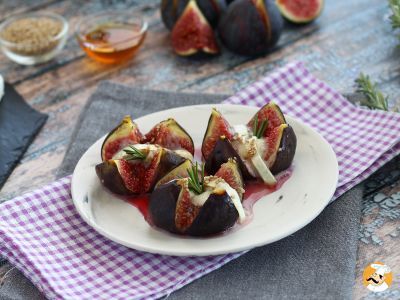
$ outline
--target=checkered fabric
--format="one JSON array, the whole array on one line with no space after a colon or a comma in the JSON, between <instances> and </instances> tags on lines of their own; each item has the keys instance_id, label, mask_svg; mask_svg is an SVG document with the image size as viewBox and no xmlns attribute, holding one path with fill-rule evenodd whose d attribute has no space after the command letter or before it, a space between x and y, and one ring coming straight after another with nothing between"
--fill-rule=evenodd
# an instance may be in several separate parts
<instances>
[{"instance_id":1,"label":"checkered fabric","mask_svg":"<svg viewBox=\"0 0 400 300\"><path fill-rule=\"evenodd\" d=\"M243 253L238 253L218 256L198 257L176 257L151 254L133 250L117 244L98 234L80 218L72 203L70 191L70 176L40 189L6 202L0 205L0 254L17 266L49 299L152 299L162 297L221 266ZM325 84L315 78L298 62L286 66L228 99L225 103L234 103L260 106L271 100L279 104L284 112L308 124L320 132L332 145L337 155L340 168L340 177L336 197L367 177L380 166L399 153L400 123L400 115L378 111L371 111L354 106Z\"/></svg>"},{"instance_id":2,"label":"checkered fabric","mask_svg":"<svg viewBox=\"0 0 400 300\"><path fill-rule=\"evenodd\" d=\"M299 62L289 64L268 76L242 90L235 95L227 99L223 103L257 106L262 106L271 101L277 103L284 113L302 121L318 131L330 144L336 153L339 165L339 179L338 186L333 200L351 188L365 179L380 167L400 153L400 114L396 113L365 109L354 105L348 101L341 95L323 82L317 79Z\"/></svg>"}]
</instances>

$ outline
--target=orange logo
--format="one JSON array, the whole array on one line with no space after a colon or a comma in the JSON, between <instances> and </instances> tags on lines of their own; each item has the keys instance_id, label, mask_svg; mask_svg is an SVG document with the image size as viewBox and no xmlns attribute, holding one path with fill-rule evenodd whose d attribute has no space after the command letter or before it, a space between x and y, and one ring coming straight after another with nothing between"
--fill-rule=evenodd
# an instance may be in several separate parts
<instances>
[{"instance_id":1,"label":"orange logo","mask_svg":"<svg viewBox=\"0 0 400 300\"><path fill-rule=\"evenodd\" d=\"M375 292L380 292L384 291L389 288L392 283L393 277L390 267L381 262L375 262L365 267L363 275L363 283L370 291Z\"/></svg>"}]
</instances>

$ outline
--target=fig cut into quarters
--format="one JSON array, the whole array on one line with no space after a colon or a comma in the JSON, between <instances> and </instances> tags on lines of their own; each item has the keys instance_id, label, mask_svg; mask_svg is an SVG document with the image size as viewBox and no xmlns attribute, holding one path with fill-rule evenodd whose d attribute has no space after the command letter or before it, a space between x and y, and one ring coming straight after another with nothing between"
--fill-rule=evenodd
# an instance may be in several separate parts
<instances>
[{"instance_id":1,"label":"fig cut into quarters","mask_svg":"<svg viewBox=\"0 0 400 300\"><path fill-rule=\"evenodd\" d=\"M145 144L143 143L157 144L171 150L185 150L189 152L188 159L192 159L194 152L194 146L193 141L189 134L172 118L163 121L157 124L144 136L143 136L135 122L133 122L130 116L125 116L121 123L108 134L103 143L101 149L101 157L103 162L110 159L118 152L125 147L132 144Z\"/></svg>"},{"instance_id":2,"label":"fig cut into quarters","mask_svg":"<svg viewBox=\"0 0 400 300\"><path fill-rule=\"evenodd\" d=\"M222 137L226 139L230 140L233 136L231 127L227 121L220 112L213 108L209 119L207 128L205 134L203 138L202 147L202 155L206 161L217 143ZM217 170L220 167L218 166Z\"/></svg>"},{"instance_id":3,"label":"fig cut into quarters","mask_svg":"<svg viewBox=\"0 0 400 300\"><path fill-rule=\"evenodd\" d=\"M150 197L149 212L154 225L170 232L194 236L205 236L222 232L230 228L239 220L240 222L245 219L245 215L243 207L241 203L241 198L244 192L242 179L237 165L234 160L230 160L217 172L219 176L207 176L203 178L204 189L202 193L198 194L189 189L188 178L184 178L176 179L160 185L153 191Z\"/></svg>"},{"instance_id":4,"label":"fig cut into quarters","mask_svg":"<svg viewBox=\"0 0 400 300\"><path fill-rule=\"evenodd\" d=\"M132 158L126 151L132 148L129 146L120 151L111 159L96 165L96 172L101 182L107 189L116 194L123 195L133 195L151 192L159 179L163 177L172 170L186 161L186 159L172 151L157 145L143 144L136 144L131 146L143 153L144 158Z\"/></svg>"},{"instance_id":5,"label":"fig cut into quarters","mask_svg":"<svg viewBox=\"0 0 400 300\"><path fill-rule=\"evenodd\" d=\"M262 179L268 186L273 186L277 183L274 175L290 167L294 157L297 143L296 136L292 128L286 121L278 105L271 102L259 109L259 110L246 125L241 125L231 126L219 112L213 109L209 120L208 127L203 140L202 148L206 171L210 174L215 174L222 164L227 162L230 157L236 160L245 179L257 178Z\"/></svg>"},{"instance_id":6,"label":"fig cut into quarters","mask_svg":"<svg viewBox=\"0 0 400 300\"><path fill-rule=\"evenodd\" d=\"M192 139L188 133L177 123L175 119L170 118L163 121L154 126L144 137L141 142L144 143L157 144L168 149L173 150L178 150L183 149L188 151L192 155L194 155L194 144Z\"/></svg>"},{"instance_id":7,"label":"fig cut into quarters","mask_svg":"<svg viewBox=\"0 0 400 300\"><path fill-rule=\"evenodd\" d=\"M185 56L189 56L201 52L208 54L215 54L219 53L219 48L212 28L198 6L195 0L189 0L188 4L174 26L171 35L173 49L178 55Z\"/></svg>"},{"instance_id":8,"label":"fig cut into quarters","mask_svg":"<svg viewBox=\"0 0 400 300\"><path fill-rule=\"evenodd\" d=\"M119 125L112 130L106 137L102 145L101 150L101 157L103 161L109 160L119 151L126 146L133 144L139 143L143 137L136 123L132 121L131 116L125 116Z\"/></svg>"}]
</instances>

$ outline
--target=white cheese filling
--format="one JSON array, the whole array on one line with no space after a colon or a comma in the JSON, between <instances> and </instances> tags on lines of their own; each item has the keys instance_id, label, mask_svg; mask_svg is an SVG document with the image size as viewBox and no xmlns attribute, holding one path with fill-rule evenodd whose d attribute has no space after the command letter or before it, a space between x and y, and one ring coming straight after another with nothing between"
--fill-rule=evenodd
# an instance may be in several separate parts
<instances>
[{"instance_id":1,"label":"white cheese filling","mask_svg":"<svg viewBox=\"0 0 400 300\"><path fill-rule=\"evenodd\" d=\"M221 179L217 180L208 182L206 186L206 190L200 194L196 194L190 191L191 200L194 206L203 206L209 197L214 191L218 191L223 190L227 193L235 207L238 212L239 218L239 223L242 223L246 217L245 212L243 207L239 196L236 190L231 187L231 186Z\"/></svg>"},{"instance_id":2,"label":"white cheese filling","mask_svg":"<svg viewBox=\"0 0 400 300\"><path fill-rule=\"evenodd\" d=\"M258 139L250 133L248 127L244 125L237 125L233 127L235 134L232 143L233 146L245 164L248 170L252 176L261 178L266 184L273 185L277 182L274 176L270 171L262 157L265 151L266 146L264 139Z\"/></svg>"},{"instance_id":3,"label":"white cheese filling","mask_svg":"<svg viewBox=\"0 0 400 300\"><path fill-rule=\"evenodd\" d=\"M240 136L246 136L246 138L249 134L249 130L247 126L242 124L238 124L240 125L234 125L233 128L234 132Z\"/></svg>"}]
</instances>

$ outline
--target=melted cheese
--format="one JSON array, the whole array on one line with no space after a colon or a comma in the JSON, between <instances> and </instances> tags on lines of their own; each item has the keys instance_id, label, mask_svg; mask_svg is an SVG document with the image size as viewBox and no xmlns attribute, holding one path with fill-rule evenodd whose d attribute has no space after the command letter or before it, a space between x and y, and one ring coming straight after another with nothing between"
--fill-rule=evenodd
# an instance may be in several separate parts
<instances>
[{"instance_id":1,"label":"melted cheese","mask_svg":"<svg viewBox=\"0 0 400 300\"><path fill-rule=\"evenodd\" d=\"M252 176L261 178L264 182L270 185L276 184L276 180L273 175L270 171L262 157L265 151L266 145L264 139L258 139L250 133L248 128L244 125L237 125L233 127L235 134L232 144L235 149L245 164L249 172Z\"/></svg>"},{"instance_id":2,"label":"melted cheese","mask_svg":"<svg viewBox=\"0 0 400 300\"><path fill-rule=\"evenodd\" d=\"M269 169L266 165L265 161L260 156L259 152L257 152L251 159L251 161L253 166L256 170L259 176L264 182L270 185L273 185L277 183L277 182L275 178Z\"/></svg>"},{"instance_id":3,"label":"melted cheese","mask_svg":"<svg viewBox=\"0 0 400 300\"><path fill-rule=\"evenodd\" d=\"M209 189L200 194L196 194L191 191L190 192L191 200L193 204L193 205L202 207L207 200L211 194L212 192L213 191Z\"/></svg>"},{"instance_id":4,"label":"melted cheese","mask_svg":"<svg viewBox=\"0 0 400 300\"><path fill-rule=\"evenodd\" d=\"M248 136L249 134L249 130L247 126L245 125L239 124L241 125L234 125L233 128L234 132L240 136Z\"/></svg>"}]
</instances>

